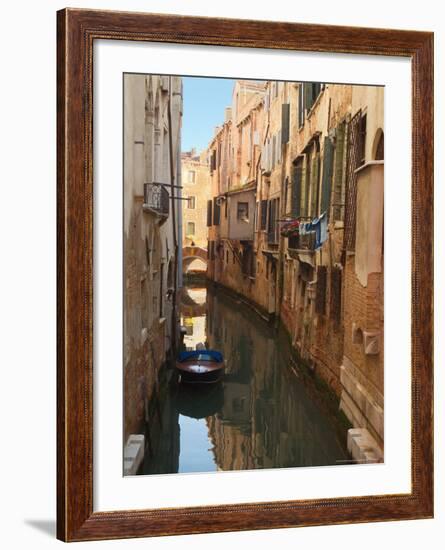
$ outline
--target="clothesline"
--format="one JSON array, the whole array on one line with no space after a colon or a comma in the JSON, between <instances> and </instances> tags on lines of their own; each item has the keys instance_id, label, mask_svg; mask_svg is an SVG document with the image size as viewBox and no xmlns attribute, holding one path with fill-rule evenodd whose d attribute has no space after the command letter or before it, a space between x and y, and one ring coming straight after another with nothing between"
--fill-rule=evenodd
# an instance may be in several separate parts
<instances>
[{"instance_id":1,"label":"clothesline","mask_svg":"<svg viewBox=\"0 0 445 550\"><path fill-rule=\"evenodd\" d=\"M281 235L287 237L295 235L306 235L310 233L315 233L315 249L318 249L327 240L327 218L326 211L319 216L307 222L301 222L301 218L297 220L288 221L281 229Z\"/></svg>"}]
</instances>

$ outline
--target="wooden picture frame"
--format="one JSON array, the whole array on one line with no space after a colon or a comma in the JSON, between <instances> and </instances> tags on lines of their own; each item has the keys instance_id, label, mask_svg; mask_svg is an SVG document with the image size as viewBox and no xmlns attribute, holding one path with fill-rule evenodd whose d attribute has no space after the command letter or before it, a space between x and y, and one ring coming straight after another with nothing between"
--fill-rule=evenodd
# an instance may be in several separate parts
<instances>
[{"instance_id":1,"label":"wooden picture frame","mask_svg":"<svg viewBox=\"0 0 445 550\"><path fill-rule=\"evenodd\" d=\"M305 526L313 525L427 518L433 517L433 368L432 363L433 329L433 34L428 32L342 27L317 25L69 9L57 13L57 104L58 246L58 381L57 430L58 434L57 513L57 537L65 541L74 541ZM412 336L412 491L402 494L194 507L93 513L93 191L92 135L93 123L93 42L98 39L211 45L405 57L411 59L412 69Z\"/></svg>"}]
</instances>

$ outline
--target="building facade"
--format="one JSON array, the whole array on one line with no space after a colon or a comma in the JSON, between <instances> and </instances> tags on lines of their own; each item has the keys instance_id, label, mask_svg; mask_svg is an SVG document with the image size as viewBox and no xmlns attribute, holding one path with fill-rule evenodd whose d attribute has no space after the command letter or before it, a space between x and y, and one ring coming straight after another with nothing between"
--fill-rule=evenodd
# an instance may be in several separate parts
<instances>
[{"instance_id":1,"label":"building facade","mask_svg":"<svg viewBox=\"0 0 445 550\"><path fill-rule=\"evenodd\" d=\"M206 272L207 265L204 260L207 253L207 230L206 219L207 203L211 198L210 174L207 151L198 154L194 150L181 153L182 176L183 214L182 226L183 272Z\"/></svg>"},{"instance_id":2,"label":"building facade","mask_svg":"<svg viewBox=\"0 0 445 550\"><path fill-rule=\"evenodd\" d=\"M180 78L151 75L126 74L124 80L124 297L124 443L133 434L144 434L144 423L148 421L148 404L157 390L159 369L175 346L176 331L176 292L178 284L178 262L181 238L180 209L177 204L175 189L180 189L181 179L180 145L182 110L182 82ZM134 465L129 464L129 473Z\"/></svg>"},{"instance_id":3,"label":"building facade","mask_svg":"<svg viewBox=\"0 0 445 550\"><path fill-rule=\"evenodd\" d=\"M340 407L356 430L352 431L350 444L356 460L381 460L384 446L383 421L383 186L384 151L383 130L383 88L378 87L289 82L252 82L238 81L234 88L232 107L226 111L225 122L217 131L209 146L213 198L208 204L209 278L237 293L266 317L281 321L299 355L330 388L337 397Z\"/></svg>"}]
</instances>

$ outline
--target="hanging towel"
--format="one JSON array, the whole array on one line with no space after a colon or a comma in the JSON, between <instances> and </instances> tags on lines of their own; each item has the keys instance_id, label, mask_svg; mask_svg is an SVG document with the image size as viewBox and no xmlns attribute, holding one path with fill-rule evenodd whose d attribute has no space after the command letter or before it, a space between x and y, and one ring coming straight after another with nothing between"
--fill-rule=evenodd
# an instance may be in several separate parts
<instances>
[{"instance_id":1,"label":"hanging towel","mask_svg":"<svg viewBox=\"0 0 445 550\"><path fill-rule=\"evenodd\" d=\"M319 217L312 221L312 226L314 227L316 235L315 250L321 247L323 243L327 240L327 219L326 212L325 212L319 216Z\"/></svg>"}]
</instances>

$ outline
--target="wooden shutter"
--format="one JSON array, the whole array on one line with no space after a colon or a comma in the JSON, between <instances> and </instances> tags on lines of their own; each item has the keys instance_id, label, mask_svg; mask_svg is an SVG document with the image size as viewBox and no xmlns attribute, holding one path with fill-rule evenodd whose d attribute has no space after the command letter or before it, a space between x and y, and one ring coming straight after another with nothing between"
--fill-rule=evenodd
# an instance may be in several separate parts
<instances>
[{"instance_id":1,"label":"wooden shutter","mask_svg":"<svg viewBox=\"0 0 445 550\"><path fill-rule=\"evenodd\" d=\"M304 84L300 84L299 90L298 107L298 113L299 127L303 126L304 122L305 113L304 100Z\"/></svg>"},{"instance_id":2,"label":"wooden shutter","mask_svg":"<svg viewBox=\"0 0 445 550\"><path fill-rule=\"evenodd\" d=\"M326 308L326 301L327 279L327 270L326 266L318 266L317 271L317 281L315 303L315 312L318 314L325 314Z\"/></svg>"},{"instance_id":3,"label":"wooden shutter","mask_svg":"<svg viewBox=\"0 0 445 550\"><path fill-rule=\"evenodd\" d=\"M311 108L313 103L312 98L312 84L310 83L306 83L302 86L304 86L304 92L303 96L304 102L304 109L308 112Z\"/></svg>"},{"instance_id":4,"label":"wooden shutter","mask_svg":"<svg viewBox=\"0 0 445 550\"><path fill-rule=\"evenodd\" d=\"M333 159L334 147L332 142L330 138L326 137L324 141L323 166L322 186L321 197L320 213L327 212L329 218L329 208L330 202L332 181L333 167Z\"/></svg>"},{"instance_id":5,"label":"wooden shutter","mask_svg":"<svg viewBox=\"0 0 445 550\"><path fill-rule=\"evenodd\" d=\"M207 225L209 228L212 224L212 200L208 200L207 203Z\"/></svg>"},{"instance_id":6,"label":"wooden shutter","mask_svg":"<svg viewBox=\"0 0 445 550\"><path fill-rule=\"evenodd\" d=\"M312 175L309 184L311 187L311 193L310 216L315 217L318 215L319 184L319 163L320 161L319 154L317 151L312 157L312 169L311 167Z\"/></svg>"},{"instance_id":7,"label":"wooden shutter","mask_svg":"<svg viewBox=\"0 0 445 550\"><path fill-rule=\"evenodd\" d=\"M267 219L267 211L268 201L266 200L261 200L261 220L260 227L261 231L266 229Z\"/></svg>"},{"instance_id":8,"label":"wooden shutter","mask_svg":"<svg viewBox=\"0 0 445 550\"><path fill-rule=\"evenodd\" d=\"M292 172L291 209L291 214L294 219L300 216L301 206L301 194L302 172L302 162L300 160L295 166L294 164Z\"/></svg>"},{"instance_id":9,"label":"wooden shutter","mask_svg":"<svg viewBox=\"0 0 445 550\"><path fill-rule=\"evenodd\" d=\"M282 104L282 110L281 131L282 129L281 138L281 144L285 144L289 142L290 110L290 104L288 103L284 103L286 104Z\"/></svg>"},{"instance_id":10,"label":"wooden shutter","mask_svg":"<svg viewBox=\"0 0 445 550\"><path fill-rule=\"evenodd\" d=\"M220 223L220 206L217 201L217 200L216 196L213 200L213 225L219 225Z\"/></svg>"}]
</instances>

